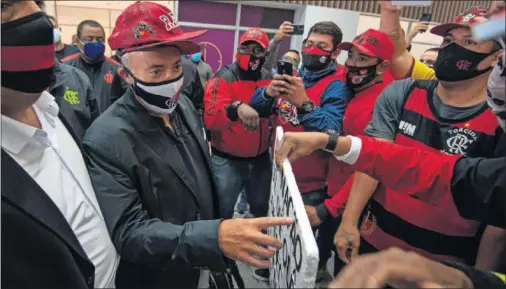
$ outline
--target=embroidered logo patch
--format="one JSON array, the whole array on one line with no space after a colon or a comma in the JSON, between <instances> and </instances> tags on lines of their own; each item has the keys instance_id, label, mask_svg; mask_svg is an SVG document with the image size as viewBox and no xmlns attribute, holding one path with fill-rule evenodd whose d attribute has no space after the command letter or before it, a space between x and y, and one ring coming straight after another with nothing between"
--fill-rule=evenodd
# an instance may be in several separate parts
<instances>
[{"instance_id":1,"label":"embroidered logo patch","mask_svg":"<svg viewBox=\"0 0 506 289\"><path fill-rule=\"evenodd\" d=\"M63 97L67 102L73 105L78 105L80 102L77 91L70 90L69 86L68 88L67 86L63 96Z\"/></svg>"},{"instance_id":2,"label":"embroidered logo patch","mask_svg":"<svg viewBox=\"0 0 506 289\"><path fill-rule=\"evenodd\" d=\"M143 38L153 34L152 28L150 25L143 21L140 21L133 31L134 33L134 37L137 39Z\"/></svg>"}]
</instances>

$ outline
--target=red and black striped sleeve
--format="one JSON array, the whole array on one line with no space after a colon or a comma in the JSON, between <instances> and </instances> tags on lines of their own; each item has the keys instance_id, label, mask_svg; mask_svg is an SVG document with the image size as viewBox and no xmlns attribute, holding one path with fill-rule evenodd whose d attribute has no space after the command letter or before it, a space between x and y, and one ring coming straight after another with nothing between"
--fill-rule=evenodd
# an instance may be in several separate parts
<instances>
[{"instance_id":1,"label":"red and black striped sleeve","mask_svg":"<svg viewBox=\"0 0 506 289\"><path fill-rule=\"evenodd\" d=\"M460 215L469 219L482 221L495 226L504 228L506 217L506 157L488 159L484 158L467 158L459 156L431 152L381 141L366 137L360 137L362 141L362 147L360 155L356 163L352 165L353 169L364 172L395 191L408 193L426 202L437 205L452 199Z\"/></svg>"}]
</instances>

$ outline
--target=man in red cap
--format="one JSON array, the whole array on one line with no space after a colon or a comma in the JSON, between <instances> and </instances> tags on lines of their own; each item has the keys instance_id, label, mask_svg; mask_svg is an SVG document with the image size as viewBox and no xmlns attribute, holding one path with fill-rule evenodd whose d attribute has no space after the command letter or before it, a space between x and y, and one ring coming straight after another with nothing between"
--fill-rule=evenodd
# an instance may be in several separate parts
<instances>
[{"instance_id":1,"label":"man in red cap","mask_svg":"<svg viewBox=\"0 0 506 289\"><path fill-rule=\"evenodd\" d=\"M212 172L211 161L202 123L185 90L182 90L183 76L180 56L200 52L200 46L189 39L203 32L183 33L173 14L167 7L151 2L136 2L125 9L117 19L115 27L108 41L111 48L121 52L122 67L119 72L131 88L92 124L86 134L83 143L89 158L89 171L94 188L113 242L121 258L116 280L117 288L196 288L208 285L207 270L222 271L226 268L225 257L241 261L260 268L270 267L269 259L281 244L274 238L260 232L267 227L291 223L290 218L275 218L220 220L217 208L218 196Z\"/></svg>"},{"instance_id":2,"label":"man in red cap","mask_svg":"<svg viewBox=\"0 0 506 289\"><path fill-rule=\"evenodd\" d=\"M345 111L343 122L343 135L363 135L365 127L372 119L373 111L376 100L385 87L390 81L385 81L384 76L388 71L390 66L390 61L393 55L394 45L391 39L385 34L377 30L369 29L355 38L353 42L344 42L338 45L338 49L348 51L348 57L345 64L346 68L346 85L353 90L354 96L350 101ZM327 193L330 197L317 206L305 206L310 221L313 226L320 225L320 242L329 243L329 248L333 248L333 237L337 228L337 223L335 217L339 217L344 208L352 181L353 171L345 164L331 157L327 174ZM342 265L336 263L334 267L335 274Z\"/></svg>"},{"instance_id":3,"label":"man in red cap","mask_svg":"<svg viewBox=\"0 0 506 289\"><path fill-rule=\"evenodd\" d=\"M469 27L472 19L482 13L482 9L474 8L460 16L455 23L436 26L430 31L444 37L435 66L435 76L440 80L414 80L410 78L392 83L379 96L373 112L373 119L365 131L366 135L385 141L429 151L474 157L491 157L497 142L495 118L486 104L486 87L488 78L501 52L493 41L478 43L473 40ZM481 222L462 219L450 201L436 206L422 202L411 195L400 194L365 174L356 172L341 223L335 237L340 259L348 262L358 254L359 246L361 253L373 252L394 246L419 253L434 260L455 260L474 265L481 236ZM406 50L405 40L401 36L399 9L386 1L381 1L381 30L393 35L396 51L392 60L394 67L394 75L399 76L399 67L405 67L404 73L417 61ZM365 216L359 231L360 216L366 207ZM401 66L399 57L405 57L405 62Z\"/></svg>"},{"instance_id":4,"label":"man in red cap","mask_svg":"<svg viewBox=\"0 0 506 289\"><path fill-rule=\"evenodd\" d=\"M256 88L267 85L272 77L269 71L263 67L266 58L269 41L267 34L259 28L250 28L241 36L234 63L224 67L209 80L206 86L204 100L205 112L204 117L206 126L209 130L211 135L212 161L218 189L220 213L223 218L232 218L234 211L234 207L240 193L244 190L250 207L250 211L254 216L261 217L267 215L271 177L271 162L268 149L270 134L268 118L260 118L257 112L248 105L249 99Z\"/></svg>"}]
</instances>

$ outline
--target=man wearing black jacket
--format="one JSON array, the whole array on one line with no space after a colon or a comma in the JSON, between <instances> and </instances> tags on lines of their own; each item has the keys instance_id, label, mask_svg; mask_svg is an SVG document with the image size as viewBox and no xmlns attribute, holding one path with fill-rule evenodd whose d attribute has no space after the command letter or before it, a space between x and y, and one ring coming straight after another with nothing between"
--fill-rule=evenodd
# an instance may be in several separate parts
<instances>
[{"instance_id":1,"label":"man wearing black jacket","mask_svg":"<svg viewBox=\"0 0 506 289\"><path fill-rule=\"evenodd\" d=\"M281 245L278 240L261 232L263 228L292 223L286 218L238 219L220 220L217 209L216 187L211 168L211 160L202 122L189 98L186 90L182 89L185 75L181 63L181 55L194 53L200 50L199 45L189 40L197 33L183 33L173 14L167 7L151 2L136 2L123 10L108 41L111 48L121 51L122 68L119 73L130 85L130 89L91 125L85 135L83 144L90 161L88 167L95 191L112 239L121 257L116 282L117 288L201 288L209 284L209 271L224 271L228 265L225 257L263 268L271 266L268 260Z\"/></svg>"},{"instance_id":2,"label":"man wearing black jacket","mask_svg":"<svg viewBox=\"0 0 506 289\"><path fill-rule=\"evenodd\" d=\"M45 91L55 80L54 68L55 64L53 30L46 14L40 11L34 1L2 1L1 11L2 25L1 94L2 124L1 181L2 263L2 288L114 288L116 267L119 259L107 232L106 226L97 202L80 148L80 141L63 115L59 114L58 106L51 95Z\"/></svg>"},{"instance_id":3,"label":"man wearing black jacket","mask_svg":"<svg viewBox=\"0 0 506 289\"><path fill-rule=\"evenodd\" d=\"M98 103L99 112L102 113L125 92L127 85L119 76L117 72L119 64L111 58L104 55L105 49L105 32L103 27L97 22L93 20L85 20L78 25L77 32L77 46L81 52L69 56L61 59L61 62L82 70L89 78L93 88L93 92Z\"/></svg>"}]
</instances>

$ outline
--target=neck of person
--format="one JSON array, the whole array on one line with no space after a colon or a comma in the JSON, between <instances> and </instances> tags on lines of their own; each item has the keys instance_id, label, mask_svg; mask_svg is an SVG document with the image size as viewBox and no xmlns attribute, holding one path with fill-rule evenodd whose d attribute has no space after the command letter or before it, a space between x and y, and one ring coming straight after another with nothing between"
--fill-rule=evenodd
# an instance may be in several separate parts
<instances>
[{"instance_id":1,"label":"neck of person","mask_svg":"<svg viewBox=\"0 0 506 289\"><path fill-rule=\"evenodd\" d=\"M2 107L2 114L8 117L25 124L36 128L41 129L41 124L33 107L32 105L28 108L22 111L18 112L12 112L8 109L3 106Z\"/></svg>"},{"instance_id":2,"label":"neck of person","mask_svg":"<svg viewBox=\"0 0 506 289\"><path fill-rule=\"evenodd\" d=\"M82 53L81 52L81 57L84 63L85 63L91 66L97 65L101 63L102 63L105 58L105 55L103 55L95 59L91 59L87 57L87 56Z\"/></svg>"},{"instance_id":3,"label":"neck of person","mask_svg":"<svg viewBox=\"0 0 506 289\"><path fill-rule=\"evenodd\" d=\"M453 82L440 81L437 87L437 94L445 104L456 107L469 107L486 101L487 93L486 95L487 84L490 72L488 72L468 80Z\"/></svg>"},{"instance_id":4,"label":"neck of person","mask_svg":"<svg viewBox=\"0 0 506 289\"><path fill-rule=\"evenodd\" d=\"M63 50L65 45L64 43L60 41L61 42L56 43L55 46L55 51L57 51L58 52Z\"/></svg>"},{"instance_id":5,"label":"neck of person","mask_svg":"<svg viewBox=\"0 0 506 289\"><path fill-rule=\"evenodd\" d=\"M382 75L377 75L373 80L361 86L353 88L352 90L356 93L360 92L368 88L373 86L378 83L382 82Z\"/></svg>"}]
</instances>

